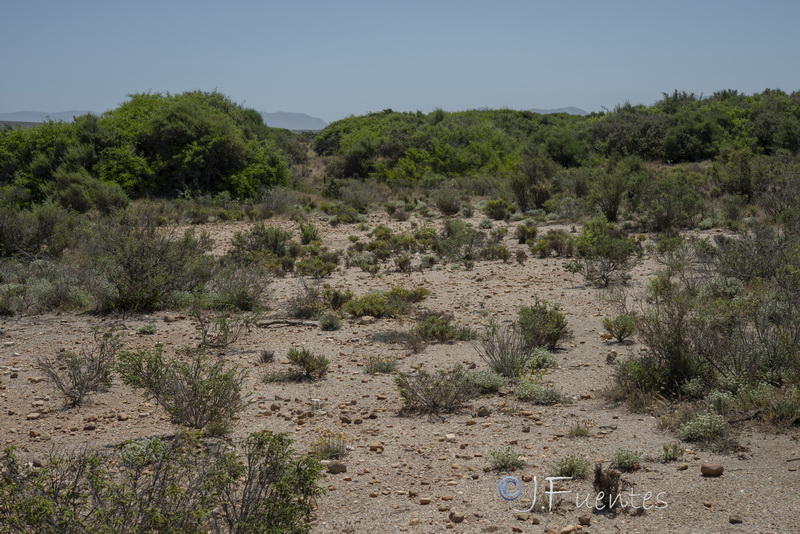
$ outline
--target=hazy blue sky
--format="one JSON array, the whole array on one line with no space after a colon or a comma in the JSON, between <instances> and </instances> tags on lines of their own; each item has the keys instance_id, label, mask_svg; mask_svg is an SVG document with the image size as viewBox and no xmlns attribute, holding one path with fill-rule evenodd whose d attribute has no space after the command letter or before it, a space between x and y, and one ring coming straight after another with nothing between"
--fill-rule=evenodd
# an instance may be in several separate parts
<instances>
[{"instance_id":1,"label":"hazy blue sky","mask_svg":"<svg viewBox=\"0 0 800 534\"><path fill-rule=\"evenodd\" d=\"M262 111L299 111L331 121L350 115L391 108L397 110L457 110L483 107L524 109L574 106L593 111L625 102L649 104L675 89L708 94L727 87L749 93L775 87L790 92L800 89L799 1L679 0L584 0L404 1L318 0L244 1L0 0L0 112L31 110L50 112L83 109L101 112L121 104L129 93L217 89L237 102Z\"/></svg>"}]
</instances>

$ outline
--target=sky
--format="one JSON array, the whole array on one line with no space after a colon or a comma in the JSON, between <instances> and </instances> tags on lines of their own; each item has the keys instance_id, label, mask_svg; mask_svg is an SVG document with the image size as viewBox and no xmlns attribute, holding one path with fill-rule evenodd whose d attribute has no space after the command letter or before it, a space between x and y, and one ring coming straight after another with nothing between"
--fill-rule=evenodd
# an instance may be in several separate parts
<instances>
[{"instance_id":1,"label":"sky","mask_svg":"<svg viewBox=\"0 0 800 534\"><path fill-rule=\"evenodd\" d=\"M459 110L480 108L547 109L574 106L590 112L629 103L650 105L674 90L707 95L726 88L750 94L767 88L800 91L800 69L796 68L800 51L800 3L796 0L763 0L759 2L732 0L500 0L484 1L462 0L230 0L226 2L198 0L0 0L0 112L89 110L99 112L115 108L135 92L178 93L189 90L219 91L239 104L265 112L301 112L329 121L389 108L399 111Z\"/></svg>"}]
</instances>

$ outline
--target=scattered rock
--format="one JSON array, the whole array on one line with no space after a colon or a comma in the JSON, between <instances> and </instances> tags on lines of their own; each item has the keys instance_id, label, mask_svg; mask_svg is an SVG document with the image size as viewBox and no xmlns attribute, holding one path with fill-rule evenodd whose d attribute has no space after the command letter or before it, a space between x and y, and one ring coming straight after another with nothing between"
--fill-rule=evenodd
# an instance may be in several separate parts
<instances>
[{"instance_id":1,"label":"scattered rock","mask_svg":"<svg viewBox=\"0 0 800 534\"><path fill-rule=\"evenodd\" d=\"M451 511L448 516L450 521L457 524L463 522L465 518L465 515L457 512Z\"/></svg>"},{"instance_id":2,"label":"scattered rock","mask_svg":"<svg viewBox=\"0 0 800 534\"><path fill-rule=\"evenodd\" d=\"M358 319L357 324L360 325L370 325L375 323L376 321L375 317L371 316L363 316Z\"/></svg>"},{"instance_id":3,"label":"scattered rock","mask_svg":"<svg viewBox=\"0 0 800 534\"><path fill-rule=\"evenodd\" d=\"M703 500L702 505L707 508L711 508L712 507L712 503L709 501L704 501Z\"/></svg>"},{"instance_id":4,"label":"scattered rock","mask_svg":"<svg viewBox=\"0 0 800 534\"><path fill-rule=\"evenodd\" d=\"M530 519L531 514L529 513L515 513L515 518L520 521L526 521Z\"/></svg>"},{"instance_id":5,"label":"scattered rock","mask_svg":"<svg viewBox=\"0 0 800 534\"><path fill-rule=\"evenodd\" d=\"M724 466L720 464L701 464L701 472L703 476L712 477L718 477L722 475L724 471Z\"/></svg>"},{"instance_id":6,"label":"scattered rock","mask_svg":"<svg viewBox=\"0 0 800 534\"><path fill-rule=\"evenodd\" d=\"M96 425L92 423L88 423L90 424L86 424L83 428L84 431L92 431L96 430Z\"/></svg>"},{"instance_id":7,"label":"scattered rock","mask_svg":"<svg viewBox=\"0 0 800 534\"><path fill-rule=\"evenodd\" d=\"M591 524L591 516L589 515L581 515L583 516L579 516L578 521L580 525L585 526L590 526Z\"/></svg>"},{"instance_id":8,"label":"scattered rock","mask_svg":"<svg viewBox=\"0 0 800 534\"><path fill-rule=\"evenodd\" d=\"M676 469L679 471L684 471L688 469L688 464L681 464L676 467Z\"/></svg>"},{"instance_id":9,"label":"scattered rock","mask_svg":"<svg viewBox=\"0 0 800 534\"><path fill-rule=\"evenodd\" d=\"M575 532L581 531L582 527L578 525L568 525L564 527L559 531L559 534L569 534Z\"/></svg>"},{"instance_id":10,"label":"scattered rock","mask_svg":"<svg viewBox=\"0 0 800 534\"><path fill-rule=\"evenodd\" d=\"M337 474L346 473L347 469L346 465L340 462L333 462L327 465L327 469L328 473Z\"/></svg>"},{"instance_id":11,"label":"scattered rock","mask_svg":"<svg viewBox=\"0 0 800 534\"><path fill-rule=\"evenodd\" d=\"M373 452L382 453L384 450L384 445L380 442L371 442L369 446L369 450Z\"/></svg>"},{"instance_id":12,"label":"scattered rock","mask_svg":"<svg viewBox=\"0 0 800 534\"><path fill-rule=\"evenodd\" d=\"M432 501L432 499L428 497L423 497L419 499L419 504L423 505L427 505L431 503Z\"/></svg>"},{"instance_id":13,"label":"scattered rock","mask_svg":"<svg viewBox=\"0 0 800 534\"><path fill-rule=\"evenodd\" d=\"M743 523L743 519L740 515L736 514L732 514L729 518L729 523L732 524L739 524Z\"/></svg>"},{"instance_id":14,"label":"scattered rock","mask_svg":"<svg viewBox=\"0 0 800 534\"><path fill-rule=\"evenodd\" d=\"M26 419L29 420L36 420L40 418L41 417L41 413L37 412L33 412L28 414L27 413Z\"/></svg>"},{"instance_id":15,"label":"scattered rock","mask_svg":"<svg viewBox=\"0 0 800 534\"><path fill-rule=\"evenodd\" d=\"M127 421L129 418L128 414L124 413L125 412L121 412L117 414L117 420L120 421Z\"/></svg>"},{"instance_id":16,"label":"scattered rock","mask_svg":"<svg viewBox=\"0 0 800 534\"><path fill-rule=\"evenodd\" d=\"M478 410L477 412L477 416L480 417L488 417L491 415L491 411L485 406L481 406Z\"/></svg>"}]
</instances>

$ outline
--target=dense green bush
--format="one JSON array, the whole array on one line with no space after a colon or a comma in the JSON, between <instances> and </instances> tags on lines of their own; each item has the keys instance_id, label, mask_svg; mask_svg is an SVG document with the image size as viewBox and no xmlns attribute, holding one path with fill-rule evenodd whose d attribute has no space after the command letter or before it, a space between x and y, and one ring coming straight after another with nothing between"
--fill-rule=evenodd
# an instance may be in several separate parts
<instances>
[{"instance_id":1,"label":"dense green bush","mask_svg":"<svg viewBox=\"0 0 800 534\"><path fill-rule=\"evenodd\" d=\"M388 291L375 290L371 291L360 297L355 297L349 300L342 306L342 310L356 317L371 316L379 318L389 316L408 314L412 304L419 302L429 295L430 291L421 287L409 290L400 287L396 287Z\"/></svg>"},{"instance_id":2,"label":"dense green bush","mask_svg":"<svg viewBox=\"0 0 800 534\"><path fill-rule=\"evenodd\" d=\"M572 332L568 327L565 314L559 310L557 305L550 306L547 302L536 298L532 305L521 307L518 312L518 319L516 323L516 327L521 335L525 348L529 351L539 347L544 347L550 350L556 349L559 344L572 338Z\"/></svg>"},{"instance_id":3,"label":"dense green bush","mask_svg":"<svg viewBox=\"0 0 800 534\"><path fill-rule=\"evenodd\" d=\"M622 234L613 224L608 222L603 215L599 215L587 222L576 240L574 260L566 263L565 268L571 272L582 274L587 281L600 287L606 287L613 281L626 282L630 270L641 256L642 252L635 242Z\"/></svg>"}]
</instances>

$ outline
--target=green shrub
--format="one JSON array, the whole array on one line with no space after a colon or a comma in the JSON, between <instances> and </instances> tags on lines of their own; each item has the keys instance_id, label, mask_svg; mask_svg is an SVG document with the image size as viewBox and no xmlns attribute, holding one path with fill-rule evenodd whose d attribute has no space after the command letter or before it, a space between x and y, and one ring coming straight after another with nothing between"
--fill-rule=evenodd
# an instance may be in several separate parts
<instances>
[{"instance_id":1,"label":"green shrub","mask_svg":"<svg viewBox=\"0 0 800 534\"><path fill-rule=\"evenodd\" d=\"M391 357L384 357L370 356L365 366L365 373L370 374L376 374L380 373L385 374L391 374L397 370L397 362L395 358Z\"/></svg>"},{"instance_id":2,"label":"green shrub","mask_svg":"<svg viewBox=\"0 0 800 534\"><path fill-rule=\"evenodd\" d=\"M488 463L492 469L498 471L506 471L523 467L526 464L524 458L512 447L493 448L489 453Z\"/></svg>"},{"instance_id":3,"label":"green shrub","mask_svg":"<svg viewBox=\"0 0 800 534\"><path fill-rule=\"evenodd\" d=\"M300 220L301 244L308 245L312 243L320 240L320 230L313 223L301 221Z\"/></svg>"},{"instance_id":4,"label":"green shrub","mask_svg":"<svg viewBox=\"0 0 800 534\"><path fill-rule=\"evenodd\" d=\"M167 305L172 294L179 291L188 292L205 290L208 283L214 278L216 265L215 259L207 253L211 248L211 238L205 233L198 237L190 230L179 237L174 230L168 231L158 228L151 212L137 213L129 209L117 215L99 221L86 235L81 247L80 258L85 270L99 276L92 286L99 309L143 312L160 309Z\"/></svg>"},{"instance_id":5,"label":"green shrub","mask_svg":"<svg viewBox=\"0 0 800 534\"><path fill-rule=\"evenodd\" d=\"M356 317L371 316L379 318L388 316L401 315L409 312L411 304L419 302L429 295L430 291L422 287L409 290L400 287L396 287L388 291L374 290L360 297L351 299L342 306L342 310Z\"/></svg>"},{"instance_id":6,"label":"green shrub","mask_svg":"<svg viewBox=\"0 0 800 534\"><path fill-rule=\"evenodd\" d=\"M222 349L242 339L248 335L257 321L261 318L260 314L223 313L214 315L195 309L190 313L195 322L195 327L200 337L200 347Z\"/></svg>"},{"instance_id":7,"label":"green shrub","mask_svg":"<svg viewBox=\"0 0 800 534\"><path fill-rule=\"evenodd\" d=\"M518 382L514 390L514 396L520 400L529 402L540 405L552 405L562 402L563 398L560 392L554 389L544 387L537 381L530 379L523 379Z\"/></svg>"},{"instance_id":8,"label":"green shrub","mask_svg":"<svg viewBox=\"0 0 800 534\"><path fill-rule=\"evenodd\" d=\"M247 233L237 232L232 239L229 254L234 260L249 262L257 261L265 256L272 256L278 258L287 256L289 252L288 243L291 237L289 232L278 227L268 226L262 222L255 224Z\"/></svg>"},{"instance_id":9,"label":"green shrub","mask_svg":"<svg viewBox=\"0 0 800 534\"><path fill-rule=\"evenodd\" d=\"M111 374L117 353L123 344L113 328L105 331L94 329L94 346L88 349L84 347L79 354L67 351L58 353L52 358L41 357L37 359L37 364L43 371L48 381L56 387L64 397L66 405L72 407L81 405L90 394L108 389L111 384Z\"/></svg>"},{"instance_id":10,"label":"green shrub","mask_svg":"<svg viewBox=\"0 0 800 534\"><path fill-rule=\"evenodd\" d=\"M559 311L559 306L550 306L543 300L536 299L533 305L520 308L518 312L518 318L516 326L522 336L525 347L529 350L538 347L545 347L550 350L554 350L562 342L572 338L572 331L568 328L565 314Z\"/></svg>"},{"instance_id":11,"label":"green shrub","mask_svg":"<svg viewBox=\"0 0 800 534\"><path fill-rule=\"evenodd\" d=\"M305 348L299 349L291 348L287 353L287 357L292 365L299 368L302 371L304 378L311 380L324 377L327 373L330 361L325 356L317 355Z\"/></svg>"},{"instance_id":12,"label":"green shrub","mask_svg":"<svg viewBox=\"0 0 800 534\"><path fill-rule=\"evenodd\" d=\"M612 464L622 471L631 471L639 469L641 465L641 455L637 452L624 449L618 449L613 455L612 460Z\"/></svg>"},{"instance_id":13,"label":"green shrub","mask_svg":"<svg viewBox=\"0 0 800 534\"><path fill-rule=\"evenodd\" d=\"M613 318L603 318L602 323L605 330L614 337L617 341L621 343L635 334L637 321L635 316L630 314L621 314Z\"/></svg>"},{"instance_id":14,"label":"green shrub","mask_svg":"<svg viewBox=\"0 0 800 534\"><path fill-rule=\"evenodd\" d=\"M450 216L458 214L462 206L461 197L461 193L458 189L452 188L444 188L437 191L434 197L435 204L437 208L443 215Z\"/></svg>"},{"instance_id":15,"label":"green shrub","mask_svg":"<svg viewBox=\"0 0 800 534\"><path fill-rule=\"evenodd\" d=\"M458 340L462 341L467 340L474 339L475 335L474 331L467 327L460 327L452 324L453 316L445 313L437 312L430 312L425 314L411 329L411 334L427 342L448 343Z\"/></svg>"},{"instance_id":16,"label":"green shrub","mask_svg":"<svg viewBox=\"0 0 800 534\"><path fill-rule=\"evenodd\" d=\"M704 401L709 412L724 415L728 414L733 409L735 400L734 396L730 392L717 390L713 390L705 396Z\"/></svg>"},{"instance_id":17,"label":"green shrub","mask_svg":"<svg viewBox=\"0 0 800 534\"><path fill-rule=\"evenodd\" d=\"M341 320L336 313L324 313L320 319L320 326L321 330L326 331L335 331L341 329Z\"/></svg>"},{"instance_id":18,"label":"green shrub","mask_svg":"<svg viewBox=\"0 0 800 534\"><path fill-rule=\"evenodd\" d=\"M565 268L571 272L582 274L588 282L601 287L606 287L613 281L623 282L627 280L628 274L643 253L634 241L626 237L611 223L606 220L604 216L600 215L593 218L585 224L576 241L575 250L575 259L565 264Z\"/></svg>"},{"instance_id":19,"label":"green shrub","mask_svg":"<svg viewBox=\"0 0 800 534\"><path fill-rule=\"evenodd\" d=\"M492 322L486 329L480 341L480 345L477 349L481 357L489 366L491 370L502 376L515 379L527 370L530 352L526 349L523 338L515 327L506 325L500 326Z\"/></svg>"},{"instance_id":20,"label":"green shrub","mask_svg":"<svg viewBox=\"0 0 800 534\"><path fill-rule=\"evenodd\" d=\"M576 479L584 479L588 477L591 467L590 461L580 456L572 455L570 456L562 457L558 462L556 466L556 476L561 477L570 477Z\"/></svg>"},{"instance_id":21,"label":"green shrub","mask_svg":"<svg viewBox=\"0 0 800 534\"><path fill-rule=\"evenodd\" d=\"M516 227L516 236L520 244L533 244L535 241L538 231L538 230L533 221L527 220Z\"/></svg>"},{"instance_id":22,"label":"green shrub","mask_svg":"<svg viewBox=\"0 0 800 534\"><path fill-rule=\"evenodd\" d=\"M554 255L558 257L572 257L575 246L575 240L569 233L564 230L549 230L546 234L541 237L534 243L530 245L531 253L536 255L541 258L545 258Z\"/></svg>"},{"instance_id":23,"label":"green shrub","mask_svg":"<svg viewBox=\"0 0 800 534\"><path fill-rule=\"evenodd\" d=\"M579 423L575 423L570 429L568 433L568 437L572 438L589 437L589 430L586 425Z\"/></svg>"},{"instance_id":24,"label":"green shrub","mask_svg":"<svg viewBox=\"0 0 800 534\"><path fill-rule=\"evenodd\" d=\"M311 443L311 448L313 456L320 460L342 459L346 456L348 439L345 433L324 429L319 432L317 440Z\"/></svg>"},{"instance_id":25,"label":"green shrub","mask_svg":"<svg viewBox=\"0 0 800 534\"><path fill-rule=\"evenodd\" d=\"M303 279L301 279L301 285L297 292L289 301L288 305L290 313L293 317L304 319L314 319L320 317L328 307L323 294L323 288L317 283L310 285Z\"/></svg>"},{"instance_id":26,"label":"green shrub","mask_svg":"<svg viewBox=\"0 0 800 534\"><path fill-rule=\"evenodd\" d=\"M168 445L158 437L131 440L127 441L118 452L123 465L128 468L133 469L140 469L159 461L168 453Z\"/></svg>"},{"instance_id":27,"label":"green shrub","mask_svg":"<svg viewBox=\"0 0 800 534\"><path fill-rule=\"evenodd\" d=\"M139 328L136 332L142 335L152 335L156 333L157 329L155 325L151 323L147 323Z\"/></svg>"},{"instance_id":28,"label":"green shrub","mask_svg":"<svg viewBox=\"0 0 800 534\"><path fill-rule=\"evenodd\" d=\"M509 211L513 213L514 209L509 205L508 201L502 198L493 199L487 200L484 206L484 212L486 216L494 220L503 220L509 215Z\"/></svg>"},{"instance_id":29,"label":"green shrub","mask_svg":"<svg viewBox=\"0 0 800 534\"><path fill-rule=\"evenodd\" d=\"M554 355L546 349L542 347L537 347L528 352L528 358L526 364L529 370L535 370L551 368L556 366L556 361Z\"/></svg>"},{"instance_id":30,"label":"green shrub","mask_svg":"<svg viewBox=\"0 0 800 534\"><path fill-rule=\"evenodd\" d=\"M466 379L476 387L483 394L498 392L506 383L507 379L501 375L493 371L487 370L471 370L466 372Z\"/></svg>"},{"instance_id":31,"label":"green shrub","mask_svg":"<svg viewBox=\"0 0 800 534\"><path fill-rule=\"evenodd\" d=\"M149 350L143 349L135 352L127 351L120 352L115 368L124 383L132 388L143 390L168 412L175 423L201 430L210 425L227 427L235 416L245 408L245 400L241 390L247 373L235 365L226 367L224 361L209 356L201 350L185 349L179 354L189 361L177 359L168 360L164 358L161 346Z\"/></svg>"},{"instance_id":32,"label":"green shrub","mask_svg":"<svg viewBox=\"0 0 800 534\"><path fill-rule=\"evenodd\" d=\"M296 262L294 267L297 273L302 276L309 276L318 279L330 276L337 267L337 262L327 261L318 257L312 257L310 258L302 258Z\"/></svg>"},{"instance_id":33,"label":"green shrub","mask_svg":"<svg viewBox=\"0 0 800 534\"><path fill-rule=\"evenodd\" d=\"M452 412L458 410L468 401L475 396L477 392L473 385L468 381L462 367L456 366L448 370L438 370L434 373L430 373L421 368L414 374L401 373L395 380L404 403L404 410L438 414L442 412Z\"/></svg>"},{"instance_id":34,"label":"green shrub","mask_svg":"<svg viewBox=\"0 0 800 534\"><path fill-rule=\"evenodd\" d=\"M662 458L664 462L669 462L678 461L682 456L684 452L683 447L680 443L664 443L662 446L663 451Z\"/></svg>"},{"instance_id":35,"label":"green shrub","mask_svg":"<svg viewBox=\"0 0 800 534\"><path fill-rule=\"evenodd\" d=\"M722 415L711 413L704 413L681 425L680 430L682 438L688 441L695 441L705 443L709 443L721 437L726 430L727 423Z\"/></svg>"}]
</instances>

